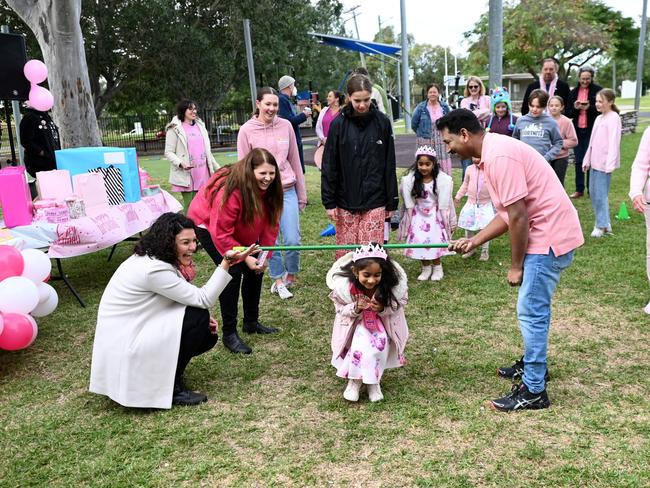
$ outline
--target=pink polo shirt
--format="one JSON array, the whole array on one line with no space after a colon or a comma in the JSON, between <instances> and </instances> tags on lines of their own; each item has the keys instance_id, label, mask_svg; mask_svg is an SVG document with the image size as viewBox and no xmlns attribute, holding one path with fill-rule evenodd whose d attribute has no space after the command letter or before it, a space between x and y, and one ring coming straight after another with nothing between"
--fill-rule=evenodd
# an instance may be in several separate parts
<instances>
[{"instance_id":1,"label":"pink polo shirt","mask_svg":"<svg viewBox=\"0 0 650 488\"><path fill-rule=\"evenodd\" d=\"M577 212L548 162L532 147L516 139L498 134L486 133L483 140L481 159L492 201L500 217L508 224L508 215L506 207L524 198L528 214L529 224L529 234L527 254L547 254L551 248L556 256L564 255L582 245L584 240Z\"/></svg>"}]
</instances>

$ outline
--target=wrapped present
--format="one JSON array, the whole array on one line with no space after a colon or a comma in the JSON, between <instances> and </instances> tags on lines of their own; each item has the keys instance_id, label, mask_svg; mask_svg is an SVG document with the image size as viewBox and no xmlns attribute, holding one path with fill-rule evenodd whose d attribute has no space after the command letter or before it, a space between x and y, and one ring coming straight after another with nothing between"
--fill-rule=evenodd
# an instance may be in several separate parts
<instances>
[{"instance_id":1,"label":"wrapped present","mask_svg":"<svg viewBox=\"0 0 650 488\"><path fill-rule=\"evenodd\" d=\"M32 202L24 166L17 166L15 167L6 167L0 170L0 205L2 208L5 226L10 228L18 226L31 224L33 217L33 211Z\"/></svg>"},{"instance_id":2,"label":"wrapped present","mask_svg":"<svg viewBox=\"0 0 650 488\"><path fill-rule=\"evenodd\" d=\"M103 176L99 173L82 173L73 176L73 183L75 195L84 201L85 210L88 215L91 215L103 212L108 208L109 204L108 196L106 190Z\"/></svg>"},{"instance_id":3,"label":"wrapped present","mask_svg":"<svg viewBox=\"0 0 650 488\"><path fill-rule=\"evenodd\" d=\"M159 185L148 185L142 188L142 196L152 196L157 194L161 192L161 189Z\"/></svg>"},{"instance_id":4,"label":"wrapped present","mask_svg":"<svg viewBox=\"0 0 650 488\"><path fill-rule=\"evenodd\" d=\"M76 196L72 196L65 199L66 207L67 205L71 220L72 219L82 218L86 216L84 200Z\"/></svg>"},{"instance_id":5,"label":"wrapped present","mask_svg":"<svg viewBox=\"0 0 650 488\"><path fill-rule=\"evenodd\" d=\"M66 170L52 170L50 171L41 171L36 173L36 184L40 199L49 199L62 200L73 193L71 181L70 172Z\"/></svg>"},{"instance_id":6,"label":"wrapped present","mask_svg":"<svg viewBox=\"0 0 650 488\"><path fill-rule=\"evenodd\" d=\"M107 168L100 167L98 168L89 170L89 172L94 172L102 174L110 205L119 205L125 203L125 194L120 171L111 165Z\"/></svg>"},{"instance_id":7,"label":"wrapped present","mask_svg":"<svg viewBox=\"0 0 650 488\"><path fill-rule=\"evenodd\" d=\"M124 201L130 203L138 202L141 198L140 191L140 182L136 152L134 148L96 147L85 147L59 150L55 152L57 169L67 169L73 177L78 174L99 168L108 168L112 166L120 171L124 193ZM89 208L87 200L85 208Z\"/></svg>"}]
</instances>

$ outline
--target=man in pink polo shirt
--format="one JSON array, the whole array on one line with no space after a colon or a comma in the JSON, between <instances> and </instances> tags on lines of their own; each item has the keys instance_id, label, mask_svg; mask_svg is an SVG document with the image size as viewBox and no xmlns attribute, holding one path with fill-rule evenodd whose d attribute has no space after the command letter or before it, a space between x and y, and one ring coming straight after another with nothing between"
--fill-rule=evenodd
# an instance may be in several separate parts
<instances>
[{"instance_id":1,"label":"man in pink polo shirt","mask_svg":"<svg viewBox=\"0 0 650 488\"><path fill-rule=\"evenodd\" d=\"M450 250L466 253L508 231L511 244L511 263L507 279L511 286L521 286L518 297L517 312L524 343L524 356L512 366L497 369L500 376L514 379L522 377L521 384L514 385L510 394L491 401L492 408L502 411L547 408L550 404L545 386L548 379L547 364L547 351L551 312L551 300L563 270L572 264L574 250L583 244L584 240L577 212L548 162L535 149L520 141L500 134L485 133L472 111L460 109L451 112L437 121L437 127L441 132L449 152L458 154L462 159L474 157L479 158L485 173L488 190L498 213L487 227L471 238L463 238L450 243Z\"/></svg>"}]
</instances>

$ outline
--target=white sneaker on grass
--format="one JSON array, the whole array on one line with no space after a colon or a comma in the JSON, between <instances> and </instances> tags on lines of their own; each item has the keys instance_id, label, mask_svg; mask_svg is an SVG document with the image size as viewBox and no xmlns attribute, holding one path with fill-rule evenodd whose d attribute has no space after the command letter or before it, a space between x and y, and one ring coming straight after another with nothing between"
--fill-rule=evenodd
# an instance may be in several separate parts
<instances>
[{"instance_id":1,"label":"white sneaker on grass","mask_svg":"<svg viewBox=\"0 0 650 488\"><path fill-rule=\"evenodd\" d=\"M430 279L432 271L432 267L429 265L427 266L422 266L421 272L419 276L418 275L417 280L422 281L426 281Z\"/></svg>"},{"instance_id":2,"label":"white sneaker on grass","mask_svg":"<svg viewBox=\"0 0 650 488\"><path fill-rule=\"evenodd\" d=\"M433 281L439 281L443 279L444 275L442 265L434 265L433 267L433 271L430 279Z\"/></svg>"},{"instance_id":3,"label":"white sneaker on grass","mask_svg":"<svg viewBox=\"0 0 650 488\"><path fill-rule=\"evenodd\" d=\"M594 227L594 228L590 235L592 236L590 237L598 238L603 237L604 233L603 229L596 227Z\"/></svg>"},{"instance_id":4,"label":"white sneaker on grass","mask_svg":"<svg viewBox=\"0 0 650 488\"><path fill-rule=\"evenodd\" d=\"M378 402L384 399L380 386L380 384L368 384L367 387L369 399L372 402Z\"/></svg>"},{"instance_id":5,"label":"white sneaker on grass","mask_svg":"<svg viewBox=\"0 0 650 488\"><path fill-rule=\"evenodd\" d=\"M359 380L350 379L344 392L343 397L347 400L353 402L357 402L359 399L359 392L363 381Z\"/></svg>"},{"instance_id":6,"label":"white sneaker on grass","mask_svg":"<svg viewBox=\"0 0 650 488\"><path fill-rule=\"evenodd\" d=\"M284 300L287 299L292 298L294 295L289 291L284 283L277 284L279 283L274 282L271 288L271 292L274 293L278 294L280 298Z\"/></svg>"}]
</instances>

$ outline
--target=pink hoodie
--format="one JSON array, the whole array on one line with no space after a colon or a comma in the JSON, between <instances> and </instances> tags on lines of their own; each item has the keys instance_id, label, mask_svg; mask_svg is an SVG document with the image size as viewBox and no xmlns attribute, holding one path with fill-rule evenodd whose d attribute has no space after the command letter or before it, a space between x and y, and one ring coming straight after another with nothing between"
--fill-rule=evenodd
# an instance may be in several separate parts
<instances>
[{"instance_id":1,"label":"pink hoodie","mask_svg":"<svg viewBox=\"0 0 650 488\"><path fill-rule=\"evenodd\" d=\"M621 132L622 126L619 114L612 110L605 114L601 114L596 118L592 132L588 148L583 160L583 166L590 166L594 169L602 172L609 173L620 167L620 150Z\"/></svg>"},{"instance_id":2,"label":"pink hoodie","mask_svg":"<svg viewBox=\"0 0 650 488\"><path fill-rule=\"evenodd\" d=\"M275 158L279 168L282 185L285 191L295 186L300 210L305 208L307 201L305 182L300 161L294 130L290 122L276 116L270 124L264 124L254 116L240 128L237 140L238 159L243 159L252 149L259 148L267 149Z\"/></svg>"},{"instance_id":3,"label":"pink hoodie","mask_svg":"<svg viewBox=\"0 0 650 488\"><path fill-rule=\"evenodd\" d=\"M647 184L650 177L650 128L647 128L644 132L639 146L637 154L633 163L630 178L630 190L629 195L632 200L640 195L644 195L646 201L650 201L650 184Z\"/></svg>"}]
</instances>

